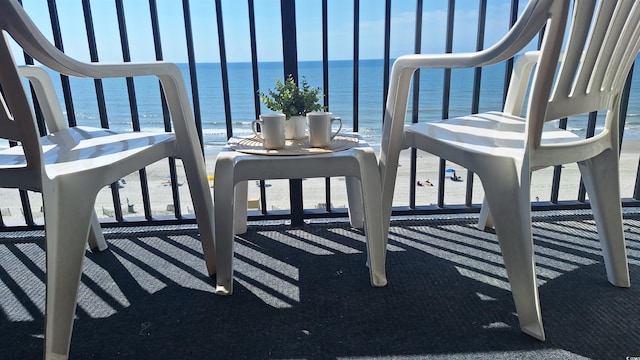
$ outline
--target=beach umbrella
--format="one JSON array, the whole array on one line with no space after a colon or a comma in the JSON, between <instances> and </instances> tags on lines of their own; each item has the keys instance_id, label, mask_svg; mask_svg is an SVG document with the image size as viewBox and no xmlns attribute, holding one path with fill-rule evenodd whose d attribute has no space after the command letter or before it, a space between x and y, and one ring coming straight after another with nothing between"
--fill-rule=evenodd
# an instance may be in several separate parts
<instances>
[{"instance_id":1,"label":"beach umbrella","mask_svg":"<svg viewBox=\"0 0 640 360\"><path fill-rule=\"evenodd\" d=\"M455 169L451 168L449 168L445 170L447 171L445 172L455 172Z\"/></svg>"}]
</instances>

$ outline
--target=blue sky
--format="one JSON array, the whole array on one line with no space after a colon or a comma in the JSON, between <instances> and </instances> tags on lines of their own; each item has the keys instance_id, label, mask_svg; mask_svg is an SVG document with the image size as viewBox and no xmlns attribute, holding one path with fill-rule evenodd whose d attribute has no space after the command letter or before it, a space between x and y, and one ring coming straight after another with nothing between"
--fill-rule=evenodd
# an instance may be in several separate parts
<instances>
[{"instance_id":1,"label":"blue sky","mask_svg":"<svg viewBox=\"0 0 640 360\"><path fill-rule=\"evenodd\" d=\"M219 62L219 53L214 0L190 0L196 62ZM282 61L280 10L280 0L255 0L258 57L259 61ZM231 62L250 61L248 13L247 2L239 0L222 0L227 58ZM322 59L321 0L297 0L296 5L299 61ZM164 59L177 62L187 62L186 44L182 14L182 0L157 0ZM125 13L132 61L149 61L155 59L151 29L148 2L140 0L124 0ZM329 56L331 60L353 59L353 1L329 0ZM360 59L375 59L383 57L385 0L360 0ZM100 60L106 62L121 62L122 58L118 32L115 1L93 0L91 4ZM77 0L57 0L65 52L78 59L88 61L89 56L81 3ZM391 57L414 52L415 13L416 0L392 0ZM443 53L444 49L447 0L424 0L422 52ZM479 1L457 0L455 10L454 51L474 51ZM485 45L489 45L499 39L508 29L510 0L488 0L488 14ZM42 31L52 40L51 29L46 0L23 0L24 7ZM526 2L521 0L520 11Z\"/></svg>"}]
</instances>

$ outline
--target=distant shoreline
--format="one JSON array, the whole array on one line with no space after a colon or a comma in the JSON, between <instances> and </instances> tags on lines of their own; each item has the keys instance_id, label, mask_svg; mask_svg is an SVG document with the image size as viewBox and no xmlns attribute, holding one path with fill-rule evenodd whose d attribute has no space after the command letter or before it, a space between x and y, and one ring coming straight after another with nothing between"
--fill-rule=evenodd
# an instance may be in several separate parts
<instances>
[{"instance_id":1,"label":"distant shoreline","mask_svg":"<svg viewBox=\"0 0 640 360\"><path fill-rule=\"evenodd\" d=\"M327 62L332 63L354 63L354 59L331 59ZM303 64L323 63L323 60L298 60L298 65ZM252 64L252 61L227 61L227 64L230 65L240 64L241 65ZM198 61L194 64L212 65L216 65L220 66L222 64L219 62L202 61ZM260 60L259 63L268 65L273 64L282 65L284 61L266 61ZM383 62L385 59L358 59L358 62ZM190 62L172 62L179 65L188 65ZM390 59L390 68L396 59L397 58L392 58L394 59Z\"/></svg>"}]
</instances>

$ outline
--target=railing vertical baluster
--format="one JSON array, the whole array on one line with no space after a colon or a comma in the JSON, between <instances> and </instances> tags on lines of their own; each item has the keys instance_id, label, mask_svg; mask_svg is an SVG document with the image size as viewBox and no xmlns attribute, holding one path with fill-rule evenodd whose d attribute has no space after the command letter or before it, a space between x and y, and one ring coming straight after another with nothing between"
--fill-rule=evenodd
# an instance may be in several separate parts
<instances>
[{"instance_id":1,"label":"railing vertical baluster","mask_svg":"<svg viewBox=\"0 0 640 360\"><path fill-rule=\"evenodd\" d=\"M635 65L636 64L632 65L628 76L626 80L623 92L621 98L620 115L619 134L620 142L619 146L621 151L625 128L628 109L629 97L630 99L631 86ZM632 196L633 199L638 200L639 198L640 182L640 173L636 175L633 195ZM638 166L638 171L640 171L640 160Z\"/></svg>"},{"instance_id":2,"label":"railing vertical baluster","mask_svg":"<svg viewBox=\"0 0 640 360\"><path fill-rule=\"evenodd\" d=\"M27 191L25 190L19 190L19 193L23 210L23 214L25 219L25 223L28 225L35 225L32 214L31 207Z\"/></svg>"},{"instance_id":3,"label":"railing vertical baluster","mask_svg":"<svg viewBox=\"0 0 640 360\"><path fill-rule=\"evenodd\" d=\"M512 73L514 62L513 58L506 61L505 71L505 75L503 87L503 102L502 100L503 106L506 99L507 92L509 85ZM510 28L514 25L517 20L518 16L518 0L512 0L511 2L510 23Z\"/></svg>"},{"instance_id":4,"label":"railing vertical baluster","mask_svg":"<svg viewBox=\"0 0 640 360\"><path fill-rule=\"evenodd\" d=\"M359 130L359 48L360 44L359 27L360 0L354 0L354 9L353 40L353 85L352 89L353 97L353 130L358 133ZM383 91L387 91L387 89L383 89Z\"/></svg>"},{"instance_id":5,"label":"railing vertical baluster","mask_svg":"<svg viewBox=\"0 0 640 360\"><path fill-rule=\"evenodd\" d=\"M125 62L130 62L131 60L124 8L122 0L116 0L116 9L123 60ZM130 111L132 119L132 126L134 131L141 131L135 87L133 78L127 76L126 80L129 99ZM151 217L149 198L149 190L146 170L143 168L138 171L140 179L140 183L143 197L143 205L145 209L145 214L147 218ZM114 197L115 213L117 221L122 221L122 210L120 204L120 200ZM177 193L177 187L173 191L176 217L180 217L179 196ZM177 180L175 173L175 168L170 169L171 174L172 185L176 186ZM117 187L114 183L111 187L116 189L115 194L118 194Z\"/></svg>"},{"instance_id":6,"label":"railing vertical baluster","mask_svg":"<svg viewBox=\"0 0 640 360\"><path fill-rule=\"evenodd\" d=\"M157 8L157 4L156 0L149 0L149 7L151 20L152 32L154 41L154 45L155 59L158 61L163 61L163 54L161 38L160 31L160 27ZM162 109L163 121L165 131L171 131L172 127L170 115L168 107L165 96L162 90L162 86L160 81L158 81L161 97L161 105Z\"/></svg>"},{"instance_id":7,"label":"railing vertical baluster","mask_svg":"<svg viewBox=\"0 0 640 360\"><path fill-rule=\"evenodd\" d=\"M447 21L445 48L445 53L451 53L453 45L454 18L455 14L455 0L449 0L448 4ZM442 110L441 118L445 119L449 118L451 69L445 69L444 72L443 91ZM440 158L439 167L439 178L438 197L437 201L438 207L444 207L444 198L446 185L445 184L445 173L446 161Z\"/></svg>"},{"instance_id":8,"label":"railing vertical baluster","mask_svg":"<svg viewBox=\"0 0 640 360\"><path fill-rule=\"evenodd\" d=\"M160 28L157 9L157 4L156 0L149 0L149 6L154 44L155 57L157 61L163 60L163 54L160 33ZM171 131L172 127L171 120L166 99L162 90L161 82L158 82L161 96L161 103L163 118L163 122L165 131ZM147 189L147 191L143 191L143 202L145 217L150 220L152 217L152 213L148 193L148 187L146 181L143 186ZM175 158L168 158L169 165L170 177L174 175L170 175L176 172L176 162ZM175 203L179 203L179 197L174 197L174 213L177 206L178 210L181 208ZM175 181L172 180L172 190L174 195L177 191L173 189L178 184L174 185Z\"/></svg>"},{"instance_id":9,"label":"railing vertical baluster","mask_svg":"<svg viewBox=\"0 0 640 360\"><path fill-rule=\"evenodd\" d=\"M64 50L56 3L56 0L48 0L48 7L54 41L55 46L62 51ZM60 75L67 115L69 126L75 126L76 124L75 112L72 97L68 75Z\"/></svg>"},{"instance_id":10,"label":"railing vertical baluster","mask_svg":"<svg viewBox=\"0 0 640 360\"><path fill-rule=\"evenodd\" d=\"M323 95L324 99L323 103L326 111L330 111L329 106L329 68L328 45L328 0L322 0L321 8L322 16L322 50L323 58L322 62L323 76ZM329 213L331 210L331 183L330 178L325 178L325 210Z\"/></svg>"},{"instance_id":11,"label":"railing vertical baluster","mask_svg":"<svg viewBox=\"0 0 640 360\"><path fill-rule=\"evenodd\" d=\"M229 83L228 68L226 54L226 49L224 35L224 27L221 0L215 0L216 13L218 37L222 83L222 89L223 93L225 117L227 132L227 137L230 138L233 134L229 88Z\"/></svg>"},{"instance_id":12,"label":"railing vertical baluster","mask_svg":"<svg viewBox=\"0 0 640 360\"><path fill-rule=\"evenodd\" d=\"M449 0L448 4L447 17L446 33L445 48L445 53L452 53L453 49L454 21L455 23L455 0ZM449 117L450 95L451 69L444 69L443 93L442 104L442 109L441 118L446 119Z\"/></svg>"},{"instance_id":13,"label":"railing vertical baluster","mask_svg":"<svg viewBox=\"0 0 640 360\"><path fill-rule=\"evenodd\" d=\"M554 166L554 171L553 171L551 192L550 201L553 204L557 204L559 195L559 185L562 169L562 165L557 165L559 166ZM568 120L564 118L559 120L559 128L566 129Z\"/></svg>"},{"instance_id":14,"label":"railing vertical baluster","mask_svg":"<svg viewBox=\"0 0 640 360\"><path fill-rule=\"evenodd\" d=\"M640 163L639 161L636 173L636 182L634 187L633 198L635 200L639 200L640 198L640 183L638 180L640 177Z\"/></svg>"},{"instance_id":15,"label":"railing vertical baluster","mask_svg":"<svg viewBox=\"0 0 640 360\"><path fill-rule=\"evenodd\" d=\"M621 97L620 111L619 118L619 135L620 143L619 145L621 150L625 129L628 107L629 100L635 64L633 64L630 69L629 73L625 82L625 85Z\"/></svg>"},{"instance_id":16,"label":"railing vertical baluster","mask_svg":"<svg viewBox=\"0 0 640 360\"><path fill-rule=\"evenodd\" d=\"M185 31L185 37L187 48L189 72L192 95L192 102L196 127L201 145L203 143L202 120L201 114L199 92L198 88L197 73L193 38L193 34L190 11L190 5L189 0L183 0L182 2ZM174 199L176 200L175 194L177 194L177 180L174 180L175 169L171 168L171 174L172 190L174 193ZM176 217L179 217L179 206L175 206ZM175 203L175 200L174 201L174 205L180 205Z\"/></svg>"},{"instance_id":17,"label":"railing vertical baluster","mask_svg":"<svg viewBox=\"0 0 640 360\"><path fill-rule=\"evenodd\" d=\"M151 18L152 31L154 42L154 47L155 57L157 61L163 61L163 54L161 38L160 33L160 27L157 8L157 4L156 0L149 0L150 20Z\"/></svg>"},{"instance_id":18,"label":"railing vertical baluster","mask_svg":"<svg viewBox=\"0 0 640 360\"><path fill-rule=\"evenodd\" d=\"M255 15L255 9L254 0L248 0L248 9L249 25L250 37L251 59L252 67L253 89L254 110L256 119L258 118L261 112L261 106L259 92L259 79L258 64L257 47L256 38Z\"/></svg>"},{"instance_id":19,"label":"railing vertical baluster","mask_svg":"<svg viewBox=\"0 0 640 360\"><path fill-rule=\"evenodd\" d=\"M480 0L479 8L479 12L477 32L476 47L476 51L480 51L484 49L484 44L486 24L487 8L487 0ZM473 91L472 100L472 106L471 111L474 115L479 112L481 82L482 78L482 67L478 67L474 69Z\"/></svg>"},{"instance_id":20,"label":"railing vertical baluster","mask_svg":"<svg viewBox=\"0 0 640 360\"><path fill-rule=\"evenodd\" d=\"M391 0L385 0L385 15L384 22L385 26L384 43L383 66L383 90L382 109L382 113L381 120L385 118L384 113L387 99L388 95L388 90L390 78L390 47L391 13Z\"/></svg>"},{"instance_id":21,"label":"railing vertical baluster","mask_svg":"<svg viewBox=\"0 0 640 360\"><path fill-rule=\"evenodd\" d=\"M192 96L192 102L197 131L200 138L200 142L203 143L202 126L199 91L198 88L197 73L194 48L193 35L191 20L189 0L182 0L183 8L183 15L185 30L185 36L186 40L190 81Z\"/></svg>"},{"instance_id":22,"label":"railing vertical baluster","mask_svg":"<svg viewBox=\"0 0 640 360\"><path fill-rule=\"evenodd\" d=\"M126 22L123 4L123 0L116 0L116 11L118 19L118 23L121 47L123 59L124 62L131 62L131 60ZM137 107L137 100L134 81L132 77L127 77L126 80L129 101L130 111L132 118L132 126L134 131L140 131L140 124L139 115Z\"/></svg>"},{"instance_id":23,"label":"railing vertical baluster","mask_svg":"<svg viewBox=\"0 0 640 360\"><path fill-rule=\"evenodd\" d=\"M296 82L296 84L298 80L297 46L295 4L295 0L281 0L281 15L282 29L283 51L284 74L285 80L288 75L292 75ZM304 224L304 212L302 188L302 179L289 179L290 197L291 223L294 226L300 226Z\"/></svg>"},{"instance_id":24,"label":"railing vertical baluster","mask_svg":"<svg viewBox=\"0 0 640 360\"><path fill-rule=\"evenodd\" d=\"M19 196L21 200L21 205L23 210L23 214L25 219L25 223L30 226L35 225L31 209L30 201L26 190L18 190ZM31 92L34 103L34 107L36 111L36 120L38 124L41 134L45 135L44 134L46 127L35 93L32 86L30 85ZM29 54L24 53L25 64L30 65L34 64L33 58ZM5 226L1 213L0 215L0 224ZM18 144L10 140L9 145L11 146L15 146ZM22 6L22 1L20 0L19 2ZM0 91L2 91L1 87Z\"/></svg>"},{"instance_id":25,"label":"railing vertical baluster","mask_svg":"<svg viewBox=\"0 0 640 360\"><path fill-rule=\"evenodd\" d=\"M416 188L414 184L416 184L417 162L417 150L413 147L410 152L410 185L409 204L410 208L415 209L416 205ZM418 54L421 53L422 33L423 18L422 14L423 10L423 0L417 0L416 7L415 41L414 42L414 53ZM413 77L412 109L412 123L418 123L419 119L419 107L420 75L420 71L418 68Z\"/></svg>"},{"instance_id":26,"label":"railing vertical baluster","mask_svg":"<svg viewBox=\"0 0 640 360\"><path fill-rule=\"evenodd\" d=\"M83 11L83 15L85 23L85 29L87 37L90 58L91 62L98 62L99 60L97 49L97 45L90 4L89 0L83 0L82 3ZM109 128L109 124L104 95L103 83L101 79L94 79L94 86L96 93L96 97L100 119L101 127L105 128ZM120 211L120 199L117 182L110 185L110 187L114 209L114 215ZM119 219L116 215L116 219L121 220L121 212Z\"/></svg>"},{"instance_id":27,"label":"railing vertical baluster","mask_svg":"<svg viewBox=\"0 0 640 360\"><path fill-rule=\"evenodd\" d=\"M97 43L96 41L90 2L89 0L82 0L83 12L87 37L90 58L91 62L98 62L99 60L97 49ZM96 97L100 119L101 127L105 128L109 128L109 124L105 101L103 84L102 79L94 79L94 85L96 93Z\"/></svg>"},{"instance_id":28,"label":"railing vertical baluster","mask_svg":"<svg viewBox=\"0 0 640 360\"><path fill-rule=\"evenodd\" d=\"M594 136L595 132L597 117L597 112L593 112L589 113L586 134L586 138L590 138ZM579 187L578 192L577 201L582 202L586 202L586 189L581 176L579 183Z\"/></svg>"},{"instance_id":29,"label":"railing vertical baluster","mask_svg":"<svg viewBox=\"0 0 640 360\"><path fill-rule=\"evenodd\" d=\"M329 44L328 39L328 0L322 0L322 48L323 60L322 64L323 82L323 94L324 98L323 103L325 108L329 111L329 103L330 105L329 96L329 63L328 48Z\"/></svg>"},{"instance_id":30,"label":"railing vertical baluster","mask_svg":"<svg viewBox=\"0 0 640 360\"><path fill-rule=\"evenodd\" d=\"M255 9L254 0L248 0L248 9L249 23L250 39L251 55L252 71L253 83L254 105L255 118L257 119L261 112L259 92L259 80L258 63L255 20ZM266 216L267 210L265 183L264 179L259 181L260 190L261 213Z\"/></svg>"},{"instance_id":31,"label":"railing vertical baluster","mask_svg":"<svg viewBox=\"0 0 640 360\"><path fill-rule=\"evenodd\" d=\"M39 105L38 100L35 95L35 92L30 84L30 86L31 93L34 104L36 119L40 133L42 136L46 135L47 129L46 124ZM23 55L26 65L34 65L34 60L30 55L23 51ZM10 142L11 147L18 144ZM19 3L22 7L22 0L18 0ZM0 91L2 90L0 87ZM30 216L30 208L29 211Z\"/></svg>"},{"instance_id":32,"label":"railing vertical baluster","mask_svg":"<svg viewBox=\"0 0 640 360\"><path fill-rule=\"evenodd\" d=\"M484 44L486 24L487 6L487 0L480 0L478 14L478 21L476 45L476 51L480 51L484 49ZM479 112L480 97L482 76L482 68L480 67L474 69L472 104L471 113L475 114ZM465 207L472 207L473 197L474 173L468 170L467 175L467 179L465 201Z\"/></svg>"},{"instance_id":33,"label":"railing vertical baluster","mask_svg":"<svg viewBox=\"0 0 640 360\"><path fill-rule=\"evenodd\" d=\"M290 75L292 75L296 83L298 82L298 70L297 47L296 17L295 10L295 0L281 0L281 20L283 49L283 62L285 79Z\"/></svg>"}]
</instances>

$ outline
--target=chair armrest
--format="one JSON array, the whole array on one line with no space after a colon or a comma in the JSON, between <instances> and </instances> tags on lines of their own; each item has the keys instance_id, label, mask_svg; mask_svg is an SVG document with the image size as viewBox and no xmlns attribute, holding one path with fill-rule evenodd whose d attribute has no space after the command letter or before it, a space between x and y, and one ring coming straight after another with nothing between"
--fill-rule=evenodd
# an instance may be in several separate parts
<instances>
[{"instance_id":1,"label":"chair armrest","mask_svg":"<svg viewBox=\"0 0 640 360\"><path fill-rule=\"evenodd\" d=\"M524 102L530 82L533 69L536 64L537 64L540 51L530 51L518 56L513 69L511 77L503 111L506 113L517 116L522 116Z\"/></svg>"},{"instance_id":2,"label":"chair armrest","mask_svg":"<svg viewBox=\"0 0 640 360\"><path fill-rule=\"evenodd\" d=\"M81 63L79 67L75 68L77 75L89 77L94 79L124 77L147 76L154 76L159 79L169 110L176 135L179 150L200 148L201 146L185 82L181 71L175 63L165 62L149 62L145 63L127 63L111 64L93 63L89 64ZM190 147L185 147L186 143L190 143Z\"/></svg>"},{"instance_id":3,"label":"chair armrest","mask_svg":"<svg viewBox=\"0 0 640 360\"><path fill-rule=\"evenodd\" d=\"M148 63L96 64L83 64L74 71L72 75L97 79L106 78L144 76L156 76L160 81L167 102L178 143L189 143L196 148L200 147L199 139L185 83L181 72L177 64L166 62L154 62ZM36 96L39 100L44 117L51 133L69 127L62 116L62 112L49 75L44 69L36 66L20 66L19 71L20 75L26 77L33 85ZM186 149L182 145L177 149Z\"/></svg>"},{"instance_id":4,"label":"chair armrest","mask_svg":"<svg viewBox=\"0 0 640 360\"><path fill-rule=\"evenodd\" d=\"M86 63L78 61L68 56L54 46L49 41L38 29L18 2L10 1L0 1L0 11L4 16L0 17L0 30L6 30L23 49L27 53L39 62L57 72L65 75L98 79L103 78L145 76L157 76L162 84L173 122L178 142L198 142L199 147L198 136L183 77L177 65L165 62L139 63L107 64ZM49 90L44 90L47 86L43 77L33 72L29 74L35 83L41 84L42 88L40 92L46 98L48 103L52 103ZM59 128L62 124L55 120L53 126ZM50 108L54 114L56 109ZM178 146L179 150L186 148Z\"/></svg>"},{"instance_id":5,"label":"chair armrest","mask_svg":"<svg viewBox=\"0 0 640 360\"><path fill-rule=\"evenodd\" d=\"M515 65L513 69L503 111L506 113L517 116L522 116L525 98L530 85L533 68L538 63L540 51L529 51L517 57ZM563 62L565 58L565 54L563 51L559 57L558 62L559 64Z\"/></svg>"},{"instance_id":6,"label":"chair armrest","mask_svg":"<svg viewBox=\"0 0 640 360\"><path fill-rule=\"evenodd\" d=\"M467 68L484 66L498 63L511 58L524 48L540 31L548 19L549 11L554 4L554 0L534 0L529 2L518 19L504 37L490 47L481 51L455 54L417 54L401 56L394 62L394 67L399 67L398 72L407 69L430 68Z\"/></svg>"},{"instance_id":7,"label":"chair armrest","mask_svg":"<svg viewBox=\"0 0 640 360\"><path fill-rule=\"evenodd\" d=\"M19 66L17 69L20 76L28 79L32 87L46 123L49 132L56 132L68 127L63 115L62 110L58 101L51 78L43 68L35 66Z\"/></svg>"},{"instance_id":8,"label":"chair armrest","mask_svg":"<svg viewBox=\"0 0 640 360\"><path fill-rule=\"evenodd\" d=\"M156 76L160 81L168 103L172 117L180 115L193 123L193 119L186 88L182 74L177 65L169 62L153 62L147 63L99 64L81 64L85 66L76 68L72 75L97 79L106 78L145 76ZM36 66L19 66L20 75L26 77L34 87L34 91L41 104L43 112L51 131L56 131L68 126L61 116L62 112L49 75L44 69Z\"/></svg>"}]
</instances>

